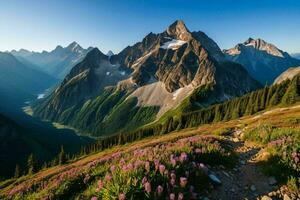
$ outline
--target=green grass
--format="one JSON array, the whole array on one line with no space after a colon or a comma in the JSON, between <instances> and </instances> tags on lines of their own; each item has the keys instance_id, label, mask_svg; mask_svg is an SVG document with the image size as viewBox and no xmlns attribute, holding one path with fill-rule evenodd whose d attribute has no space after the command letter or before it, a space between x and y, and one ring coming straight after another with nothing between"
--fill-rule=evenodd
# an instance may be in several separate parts
<instances>
[{"instance_id":1,"label":"green grass","mask_svg":"<svg viewBox=\"0 0 300 200\"><path fill-rule=\"evenodd\" d=\"M260 125L249 130L243 135L243 140L248 141L253 141L266 146L265 150L269 155L266 159L261 161L263 172L269 175L275 176L281 183L287 184L290 189L299 192L300 184L300 165L295 160L293 154L300 152L300 128L279 128L273 125L267 124L263 124L265 125ZM288 122L292 124L295 122L289 119Z\"/></svg>"}]
</instances>

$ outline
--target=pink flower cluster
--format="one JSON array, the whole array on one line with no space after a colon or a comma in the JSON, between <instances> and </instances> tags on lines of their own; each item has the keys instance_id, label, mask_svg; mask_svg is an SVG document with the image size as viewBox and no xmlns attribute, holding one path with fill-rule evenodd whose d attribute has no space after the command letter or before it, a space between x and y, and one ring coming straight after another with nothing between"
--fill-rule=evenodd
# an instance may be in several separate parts
<instances>
[{"instance_id":1,"label":"pink flower cluster","mask_svg":"<svg viewBox=\"0 0 300 200\"><path fill-rule=\"evenodd\" d=\"M107 194L119 200L130 199L196 199L200 196L202 186L201 182L207 180L209 167L200 161L196 155L214 152L226 153L220 144L214 137L208 137L192 136L194 137L184 138L172 143L167 143L135 150L131 153L127 153L112 161L105 176L97 181L95 186L94 195L92 198L96 197L100 199L105 198Z\"/></svg>"}]
</instances>

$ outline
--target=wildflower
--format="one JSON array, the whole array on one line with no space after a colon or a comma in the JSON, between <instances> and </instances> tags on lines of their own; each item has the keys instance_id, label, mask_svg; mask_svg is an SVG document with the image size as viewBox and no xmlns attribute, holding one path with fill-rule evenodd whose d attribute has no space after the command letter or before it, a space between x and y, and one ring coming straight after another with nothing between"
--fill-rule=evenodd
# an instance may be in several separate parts
<instances>
[{"instance_id":1,"label":"wildflower","mask_svg":"<svg viewBox=\"0 0 300 200\"><path fill-rule=\"evenodd\" d=\"M176 194L172 193L169 195L169 199L171 200L175 200L175 195Z\"/></svg>"},{"instance_id":2,"label":"wildflower","mask_svg":"<svg viewBox=\"0 0 300 200\"><path fill-rule=\"evenodd\" d=\"M201 154L202 152L203 151L199 148L196 148L195 151L196 154Z\"/></svg>"},{"instance_id":3,"label":"wildflower","mask_svg":"<svg viewBox=\"0 0 300 200\"><path fill-rule=\"evenodd\" d=\"M91 200L98 200L98 198L94 196L94 197L91 198Z\"/></svg>"},{"instance_id":4,"label":"wildflower","mask_svg":"<svg viewBox=\"0 0 300 200\"><path fill-rule=\"evenodd\" d=\"M183 161L187 160L187 154L184 152L182 152L179 158L179 159L182 163Z\"/></svg>"},{"instance_id":5,"label":"wildflower","mask_svg":"<svg viewBox=\"0 0 300 200\"><path fill-rule=\"evenodd\" d=\"M145 163L145 168L147 172L150 172L150 164L147 160Z\"/></svg>"},{"instance_id":6,"label":"wildflower","mask_svg":"<svg viewBox=\"0 0 300 200\"><path fill-rule=\"evenodd\" d=\"M125 194L124 193L120 193L122 194L119 194L119 200L125 200L126 198Z\"/></svg>"},{"instance_id":7,"label":"wildflower","mask_svg":"<svg viewBox=\"0 0 300 200\"><path fill-rule=\"evenodd\" d=\"M172 157L170 161L173 167L177 166L176 165L176 160L173 158Z\"/></svg>"},{"instance_id":8,"label":"wildflower","mask_svg":"<svg viewBox=\"0 0 300 200\"><path fill-rule=\"evenodd\" d=\"M116 168L115 165L113 165L110 167L110 171L113 172L114 172Z\"/></svg>"},{"instance_id":9,"label":"wildflower","mask_svg":"<svg viewBox=\"0 0 300 200\"><path fill-rule=\"evenodd\" d=\"M172 179L176 179L176 175L173 171L170 175L170 176Z\"/></svg>"},{"instance_id":10,"label":"wildflower","mask_svg":"<svg viewBox=\"0 0 300 200\"><path fill-rule=\"evenodd\" d=\"M111 175L107 174L105 177L105 179L107 182L111 181L112 177Z\"/></svg>"},{"instance_id":11,"label":"wildflower","mask_svg":"<svg viewBox=\"0 0 300 200\"><path fill-rule=\"evenodd\" d=\"M146 185L145 184L148 180L147 181L147 177L143 177L142 181L142 185Z\"/></svg>"},{"instance_id":12,"label":"wildflower","mask_svg":"<svg viewBox=\"0 0 300 200\"><path fill-rule=\"evenodd\" d=\"M100 191L103 187L103 182L104 181L100 180L98 182L98 188Z\"/></svg>"},{"instance_id":13,"label":"wildflower","mask_svg":"<svg viewBox=\"0 0 300 200\"><path fill-rule=\"evenodd\" d=\"M186 186L188 181L186 177L180 177L180 185L181 187L185 187Z\"/></svg>"},{"instance_id":14,"label":"wildflower","mask_svg":"<svg viewBox=\"0 0 300 200\"><path fill-rule=\"evenodd\" d=\"M164 165L159 165L159 171L161 175L163 175L166 168Z\"/></svg>"},{"instance_id":15,"label":"wildflower","mask_svg":"<svg viewBox=\"0 0 300 200\"><path fill-rule=\"evenodd\" d=\"M163 188L160 184L157 188L157 192L159 196L161 195L163 191Z\"/></svg>"},{"instance_id":16,"label":"wildflower","mask_svg":"<svg viewBox=\"0 0 300 200\"><path fill-rule=\"evenodd\" d=\"M147 181L144 185L145 191L148 193L152 192L151 191L151 184Z\"/></svg>"},{"instance_id":17,"label":"wildflower","mask_svg":"<svg viewBox=\"0 0 300 200\"><path fill-rule=\"evenodd\" d=\"M170 183L170 185L174 187L176 183L176 180L173 178L171 178Z\"/></svg>"},{"instance_id":18,"label":"wildflower","mask_svg":"<svg viewBox=\"0 0 300 200\"><path fill-rule=\"evenodd\" d=\"M178 200L183 200L184 198L184 197L183 193L178 193Z\"/></svg>"}]
</instances>

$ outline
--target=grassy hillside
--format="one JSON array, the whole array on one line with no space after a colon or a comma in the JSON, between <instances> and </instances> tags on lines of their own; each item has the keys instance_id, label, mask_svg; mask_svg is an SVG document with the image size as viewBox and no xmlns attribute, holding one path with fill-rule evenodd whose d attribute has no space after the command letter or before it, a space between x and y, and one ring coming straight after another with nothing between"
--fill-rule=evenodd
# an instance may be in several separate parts
<instances>
[{"instance_id":1,"label":"grassy hillside","mask_svg":"<svg viewBox=\"0 0 300 200\"><path fill-rule=\"evenodd\" d=\"M63 124L66 124L77 129L82 133L93 136L106 136L120 132L124 132L135 129L148 123L154 120L159 108L155 106L141 107L137 106L137 98L127 98L129 93L112 87L111 88L107 88L100 93L100 95L93 99L90 99L77 106L72 106L67 109L57 118L57 116L53 116L53 120ZM36 116L41 116L44 118L49 118L52 113L45 113L45 108L47 105L47 100L42 102L38 102L33 108L34 114Z\"/></svg>"},{"instance_id":2,"label":"grassy hillside","mask_svg":"<svg viewBox=\"0 0 300 200\"><path fill-rule=\"evenodd\" d=\"M88 199L94 197L106 199L122 196L147 199L158 198L158 191L166 189L173 175L169 173L175 173L175 186L168 192L164 191L163 195L171 193L178 195L183 195L188 199L192 199L190 195L202 196L214 191L214 188L219 187L217 181L212 179L210 175L215 174L224 166L226 170L236 169L238 153L234 151L233 146L228 139L234 134L239 134L242 143L255 143L261 150L259 155L263 155L257 164L268 174L277 172L271 175L278 176L279 186L288 184L290 192L297 194L297 187L299 187L299 165L294 165L299 154L300 106L298 105L285 108L279 108L234 120L204 125L197 128L188 129L173 132L167 135L155 136L139 141L118 146L70 161L66 164L46 169L34 174L0 183L2 197L6 199L9 195L15 199ZM283 169L287 169L283 174L278 172ZM190 192L190 186L193 186L193 192ZM272 166L272 170L264 166ZM153 189L149 191L149 184ZM192 167L194 162L197 168Z\"/></svg>"}]
</instances>

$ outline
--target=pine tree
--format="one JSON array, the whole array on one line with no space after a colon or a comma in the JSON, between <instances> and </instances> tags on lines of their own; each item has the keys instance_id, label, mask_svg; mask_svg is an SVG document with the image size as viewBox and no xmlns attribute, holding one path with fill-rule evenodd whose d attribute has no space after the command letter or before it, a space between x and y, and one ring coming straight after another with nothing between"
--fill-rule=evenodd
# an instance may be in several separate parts
<instances>
[{"instance_id":1,"label":"pine tree","mask_svg":"<svg viewBox=\"0 0 300 200\"><path fill-rule=\"evenodd\" d=\"M20 177L20 168L18 164L17 164L15 168L15 171L14 178L16 178Z\"/></svg>"},{"instance_id":2,"label":"pine tree","mask_svg":"<svg viewBox=\"0 0 300 200\"><path fill-rule=\"evenodd\" d=\"M66 163L66 157L63 146L61 146L61 150L58 157L59 165L61 165Z\"/></svg>"},{"instance_id":3,"label":"pine tree","mask_svg":"<svg viewBox=\"0 0 300 200\"><path fill-rule=\"evenodd\" d=\"M27 160L27 162L28 174L31 175L35 172L35 166L36 168L35 163L35 159L33 155L34 154L30 154Z\"/></svg>"},{"instance_id":4,"label":"pine tree","mask_svg":"<svg viewBox=\"0 0 300 200\"><path fill-rule=\"evenodd\" d=\"M294 78L288 88L283 97L281 102L285 105L289 105L293 104L298 100L299 96L297 89L298 86L297 81L298 83L297 78Z\"/></svg>"}]
</instances>

